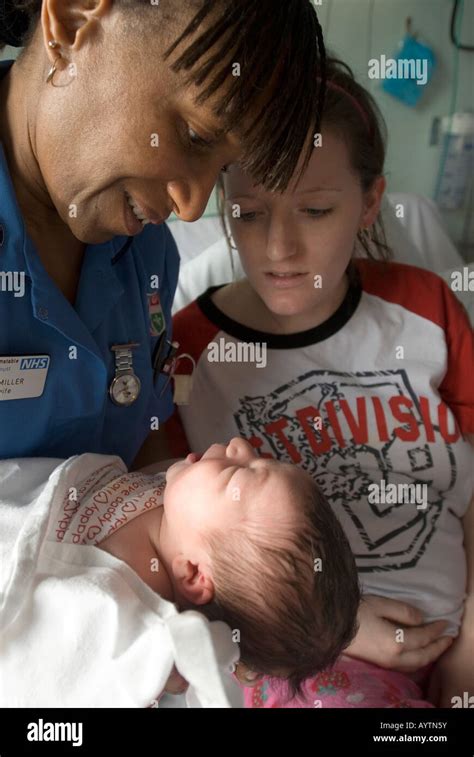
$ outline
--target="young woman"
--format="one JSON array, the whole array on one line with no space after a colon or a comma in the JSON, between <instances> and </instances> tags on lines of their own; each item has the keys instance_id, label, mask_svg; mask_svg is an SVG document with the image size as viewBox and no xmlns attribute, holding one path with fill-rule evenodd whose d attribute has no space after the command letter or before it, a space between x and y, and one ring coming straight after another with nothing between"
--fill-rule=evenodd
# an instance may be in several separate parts
<instances>
[{"instance_id":1,"label":"young woman","mask_svg":"<svg viewBox=\"0 0 474 757\"><path fill-rule=\"evenodd\" d=\"M373 100L342 63L331 61L328 67L328 94L323 114L322 141L317 138L309 166L282 195L264 190L235 165L224 175L223 190L230 230L247 278L207 292L175 317L174 330L181 352L192 356L179 361L178 374L189 373L194 362L192 390L179 413L189 449L200 454L211 439L223 442L239 432L263 455L293 462L310 472L328 497L345 530L355 555L363 591L358 635L336 667L307 682L306 700L290 702L290 706L379 707L429 707L425 685L431 672L431 700L446 707L465 690L474 693L474 666L471 652L474 621L473 536L473 450L467 437L474 432L474 339L465 311L441 279L425 270L389 262L378 215L385 184L383 175L385 150L381 117ZM249 706L279 707L287 701L283 687L266 679L259 682ZM181 438L173 422L169 433ZM182 393L182 378L175 386Z\"/></svg>"}]
</instances>

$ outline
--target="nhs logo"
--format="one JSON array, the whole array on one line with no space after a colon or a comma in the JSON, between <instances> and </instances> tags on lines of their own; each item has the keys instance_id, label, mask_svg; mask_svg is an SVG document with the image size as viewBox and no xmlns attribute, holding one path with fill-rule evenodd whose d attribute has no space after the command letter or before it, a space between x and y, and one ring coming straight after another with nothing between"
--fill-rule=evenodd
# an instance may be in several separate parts
<instances>
[{"instance_id":1,"label":"nhs logo","mask_svg":"<svg viewBox=\"0 0 474 757\"><path fill-rule=\"evenodd\" d=\"M26 357L21 359L20 364L20 370L26 370L47 369L49 364L49 357Z\"/></svg>"}]
</instances>

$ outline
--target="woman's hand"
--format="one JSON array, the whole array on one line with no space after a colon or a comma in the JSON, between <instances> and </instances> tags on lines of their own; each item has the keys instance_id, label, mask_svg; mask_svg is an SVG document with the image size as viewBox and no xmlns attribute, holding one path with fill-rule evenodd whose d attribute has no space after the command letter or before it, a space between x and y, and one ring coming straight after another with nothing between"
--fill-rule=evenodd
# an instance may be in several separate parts
<instances>
[{"instance_id":1,"label":"woman's hand","mask_svg":"<svg viewBox=\"0 0 474 757\"><path fill-rule=\"evenodd\" d=\"M474 700L474 661L472 644L466 645L456 640L455 644L449 649L437 663L431 676L428 694L428 698L436 707L451 708L455 702L454 697L459 697L461 707L465 707L464 698L466 692L469 703L469 696Z\"/></svg>"},{"instance_id":2,"label":"woman's hand","mask_svg":"<svg viewBox=\"0 0 474 757\"><path fill-rule=\"evenodd\" d=\"M422 615L419 610L405 603L373 595L368 595L361 600L358 617L359 630L352 644L345 650L344 654L370 662L384 668L406 673L411 673L438 659L449 647L453 641L452 637L441 635L448 622L442 620L424 625ZM401 635L403 640L397 640ZM402 629L403 635L399 634Z\"/></svg>"}]
</instances>

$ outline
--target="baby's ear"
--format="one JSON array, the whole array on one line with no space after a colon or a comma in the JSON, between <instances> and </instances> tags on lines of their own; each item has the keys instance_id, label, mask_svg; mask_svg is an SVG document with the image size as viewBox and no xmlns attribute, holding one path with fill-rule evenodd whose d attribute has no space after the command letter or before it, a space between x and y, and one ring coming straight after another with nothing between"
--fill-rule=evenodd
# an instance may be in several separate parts
<instances>
[{"instance_id":1,"label":"baby's ear","mask_svg":"<svg viewBox=\"0 0 474 757\"><path fill-rule=\"evenodd\" d=\"M206 605L214 600L215 590L209 566L204 564L195 564L181 554L173 559L172 564L173 577L178 593L193 605Z\"/></svg>"}]
</instances>

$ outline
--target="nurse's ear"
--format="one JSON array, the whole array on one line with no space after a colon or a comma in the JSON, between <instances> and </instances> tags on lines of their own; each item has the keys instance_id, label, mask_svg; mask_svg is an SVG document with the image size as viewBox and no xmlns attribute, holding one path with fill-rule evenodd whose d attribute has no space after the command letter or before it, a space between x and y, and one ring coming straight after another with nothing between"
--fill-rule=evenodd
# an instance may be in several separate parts
<instances>
[{"instance_id":1,"label":"nurse's ear","mask_svg":"<svg viewBox=\"0 0 474 757\"><path fill-rule=\"evenodd\" d=\"M384 176L379 176L374 181L371 188L364 193L364 203L363 212L359 225L362 227L369 227L374 224L380 212L383 196L386 189L386 181Z\"/></svg>"},{"instance_id":2,"label":"nurse's ear","mask_svg":"<svg viewBox=\"0 0 474 757\"><path fill-rule=\"evenodd\" d=\"M210 603L214 599L215 589L211 573L210 566L203 561L198 564L181 554L173 558L171 567L173 584L180 596L193 605L204 605Z\"/></svg>"},{"instance_id":3,"label":"nurse's ear","mask_svg":"<svg viewBox=\"0 0 474 757\"><path fill-rule=\"evenodd\" d=\"M56 50L62 48L65 52L69 49L78 50L86 42L97 36L104 16L111 12L113 5L113 0L51 0L45 0L42 5L41 20L43 35L51 63L58 59ZM58 48L52 48L50 43L55 42ZM61 71L61 65L58 60L57 68ZM71 61L66 60L65 66Z\"/></svg>"}]
</instances>

